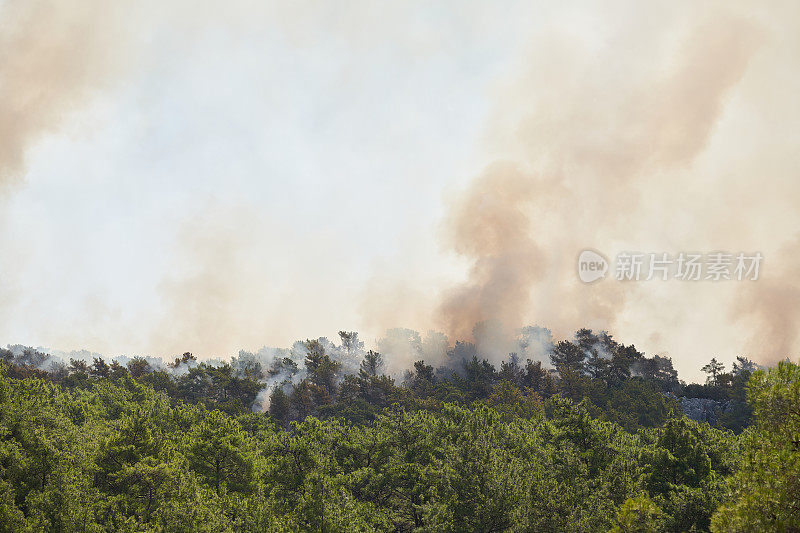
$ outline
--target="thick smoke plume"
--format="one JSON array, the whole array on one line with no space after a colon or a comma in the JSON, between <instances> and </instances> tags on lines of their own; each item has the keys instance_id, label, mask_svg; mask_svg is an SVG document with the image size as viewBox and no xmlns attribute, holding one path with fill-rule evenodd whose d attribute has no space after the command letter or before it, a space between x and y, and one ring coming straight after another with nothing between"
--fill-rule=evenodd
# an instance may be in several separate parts
<instances>
[{"instance_id":1,"label":"thick smoke plume","mask_svg":"<svg viewBox=\"0 0 800 533\"><path fill-rule=\"evenodd\" d=\"M759 46L759 29L746 19L716 16L685 30L681 45L652 61L664 67L643 69L640 61L608 80L609 64L602 61L587 65L578 50L558 40L536 44L551 51L557 60L537 62L506 93L497 118L505 150L514 156L516 163L491 164L451 206L445 235L450 248L471 262L469 280L447 292L440 307L441 322L450 339L470 339L490 345L485 332L500 329L511 331L527 323L545 323L563 337L584 325L612 329L635 286L619 284L582 285L573 272L574 258L582 248L634 239L647 224L643 195L662 180L691 165L707 146L732 89L745 73L750 58ZM475 328L486 320L497 324L492 328ZM656 235L661 228L648 228ZM673 183L678 189L688 184Z\"/></svg>"},{"instance_id":2,"label":"thick smoke plume","mask_svg":"<svg viewBox=\"0 0 800 533\"><path fill-rule=\"evenodd\" d=\"M489 169L472 184L462 199L452 207L449 222L449 241L454 250L474 261L469 281L465 286L456 288L448 294L440 309L450 338L461 339L471 338L474 326L485 321L495 321L516 327L528 305L528 291L541 274L541 254L532 235L532 228L528 209L536 194L536 182L513 167L499 164Z\"/></svg>"},{"instance_id":3,"label":"thick smoke plume","mask_svg":"<svg viewBox=\"0 0 800 533\"><path fill-rule=\"evenodd\" d=\"M416 5L395 8L397 16L358 4L328 10L234 1L219 19L180 1L172 4L77 1L5 0L0 7L0 188L19 184L35 142L68 124L69 115L131 68L131 50L153 61L137 93L120 108L152 98L163 105L145 121L144 131L158 130L173 107L189 106L176 116L203 116L206 104L220 104L217 120L188 122L211 140L242 131L253 144L253 160L237 161L230 182L206 177L193 195L193 167L171 167L162 174L186 195L192 210L165 221L164 234L174 234L174 247L141 253L141 262L166 255L165 268L143 282L156 295L136 299L129 323L98 327L94 351L121 345L125 329L128 352L168 356L189 350L202 357L226 357L244 347L251 356L272 362L279 353L258 353L257 346L331 333L342 328L362 330L384 354L391 374L408 368L416 358L444 364L455 341L470 340L494 363L513 352L542 357L551 334L522 328L530 323L549 327L555 339L566 338L579 328L606 329L650 352L666 349L689 369L715 355L731 358L741 353L764 362L798 354L800 309L797 263L797 157L799 10L797 2L703 4L611 2L607 13L585 5L541 14L530 10L530 47L521 56L515 45L501 46L491 62L521 57L515 68L485 70L492 79L484 136L475 149L474 180L446 201L441 240L449 257L422 250L418 237L430 227L370 240L349 239L348 228L371 223L370 192L341 195L316 189L332 175L360 167L337 152L398 154L406 127L417 137L424 121L399 124L394 137L348 130L332 156L315 158L307 131L269 150L296 152L298 175L308 174L308 205L295 216L271 214L276 202L251 194L250 182L291 180L290 157L276 166L257 141L268 121L309 122L320 136L341 137L341 130L324 128L332 115L369 114L357 99L383 101L381 90L401 91L421 83L399 74L440 70L449 60L430 63L424 70L393 70L396 58L413 65L427 57L458 55L461 38L467 51L458 67L469 71L481 46L472 36L505 20L492 8L473 11L442 33L436 23L425 25ZM761 280L748 284L622 283L608 280L585 286L574 275L575 256L586 247L604 252L761 251L765 257ZM47 344L80 344L87 331L47 324L53 296L42 289L31 306L4 305L3 313L32 316L31 336ZM270 89L328 68L322 80L340 89L295 100L278 98ZM246 73L230 84L204 63L186 60L214 52ZM322 203L338 206L324 217L360 213L360 220L327 231L315 208ZM170 79L198 70L201 84L173 87L177 100L155 98ZM49 251L24 224L15 239L32 242L31 260L50 260ZM311 59L302 71L290 72L283 59L298 48ZM371 83L385 70L408 82L408 87ZM203 207L200 194L214 195L241 186L242 191ZM240 106L226 107L250 81L265 92L244 93ZM85 311L75 311L67 324L94 323ZM21 260L4 266L4 275L27 272ZM399 238L411 243L391 262L392 247ZM362 285L372 260L383 273ZM420 179L410 171L402 186L416 191ZM194 154L191 140L167 149ZM441 87L431 87L431 100L446 96ZM44 286L31 274L25 290ZM222 150L219 164L223 175L229 165ZM186 88L201 95L183 103ZM438 156L419 154L422 167ZM393 127L391 109L379 119ZM303 359L300 348L282 357ZM76 270L92 270L75 258ZM453 255L463 262L450 270ZM199 35L210 38L195 49ZM280 382L280 369L269 385Z\"/></svg>"},{"instance_id":4,"label":"thick smoke plume","mask_svg":"<svg viewBox=\"0 0 800 533\"><path fill-rule=\"evenodd\" d=\"M25 157L34 142L44 134L55 130L73 109L86 103L89 97L106 85L118 66L125 48L124 28L120 23L119 3L99 0L81 0L69 2L50 2L38 0L8 0L0 4L0 124L0 186L6 188L21 178L25 165Z\"/></svg>"},{"instance_id":5,"label":"thick smoke plume","mask_svg":"<svg viewBox=\"0 0 800 533\"><path fill-rule=\"evenodd\" d=\"M753 285L741 294L732 314L742 322L755 324L747 347L750 352L759 354L761 359L771 363L785 358L796 359L800 334L800 270L800 234L794 240L788 243L769 261L765 265L765 273L757 285Z\"/></svg>"}]
</instances>

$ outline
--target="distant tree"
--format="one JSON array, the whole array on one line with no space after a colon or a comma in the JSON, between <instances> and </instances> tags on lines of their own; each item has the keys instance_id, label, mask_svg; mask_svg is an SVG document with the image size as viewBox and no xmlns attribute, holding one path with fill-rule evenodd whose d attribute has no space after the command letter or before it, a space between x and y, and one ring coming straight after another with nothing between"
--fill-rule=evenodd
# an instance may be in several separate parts
<instances>
[{"instance_id":1,"label":"distant tree","mask_svg":"<svg viewBox=\"0 0 800 533\"><path fill-rule=\"evenodd\" d=\"M184 352L181 357L176 357L174 361L167 366L169 366L174 369L179 369L182 365L189 366L197 361L196 357L190 352Z\"/></svg>"},{"instance_id":2,"label":"distant tree","mask_svg":"<svg viewBox=\"0 0 800 533\"><path fill-rule=\"evenodd\" d=\"M416 361L414 364L414 369L412 373L410 370L406 376L405 382L411 390L417 394L426 396L433 394L434 387L437 381L435 376L433 366L424 364L424 361Z\"/></svg>"},{"instance_id":3,"label":"distant tree","mask_svg":"<svg viewBox=\"0 0 800 533\"><path fill-rule=\"evenodd\" d=\"M288 357L275 359L267 372L271 376L281 376L285 379L291 380L299 371L297 363Z\"/></svg>"},{"instance_id":4,"label":"distant tree","mask_svg":"<svg viewBox=\"0 0 800 533\"><path fill-rule=\"evenodd\" d=\"M69 373L67 365L64 362L55 360L51 363L48 370L49 378L53 381L57 383L63 383L68 377Z\"/></svg>"},{"instance_id":5,"label":"distant tree","mask_svg":"<svg viewBox=\"0 0 800 533\"><path fill-rule=\"evenodd\" d=\"M110 375L110 369L107 363L106 363L102 357L93 359L93 364L90 370L90 377L95 380L100 380L107 379Z\"/></svg>"},{"instance_id":6,"label":"distant tree","mask_svg":"<svg viewBox=\"0 0 800 533\"><path fill-rule=\"evenodd\" d=\"M611 386L619 386L631 377L632 370L633 366L643 358L643 354L636 349L633 345L627 346L620 344L615 341L608 335L604 334L602 338L603 343L608 347L607 351L611 353L611 358L606 373L606 379Z\"/></svg>"},{"instance_id":7,"label":"distant tree","mask_svg":"<svg viewBox=\"0 0 800 533\"><path fill-rule=\"evenodd\" d=\"M681 413L680 405L673 399L662 393L657 384L639 379L632 379L624 382L608 390L601 390L599 395L591 393L590 397L594 404L602 407L602 418L617 423L629 431L634 432L643 427L656 427L662 425L668 419Z\"/></svg>"},{"instance_id":8,"label":"distant tree","mask_svg":"<svg viewBox=\"0 0 800 533\"><path fill-rule=\"evenodd\" d=\"M750 378L757 367L755 363L745 357L739 356L733 366L733 373L725 375L729 385L728 397L730 402L725 410L719 417L719 427L727 428L739 433L752 424L753 407L747 402L747 388Z\"/></svg>"},{"instance_id":9,"label":"distant tree","mask_svg":"<svg viewBox=\"0 0 800 533\"><path fill-rule=\"evenodd\" d=\"M522 377L522 386L531 389L544 397L548 397L556 393L557 388L552 374L543 366L541 361L532 361L528 359L525 366L524 373Z\"/></svg>"},{"instance_id":10,"label":"distant tree","mask_svg":"<svg viewBox=\"0 0 800 533\"><path fill-rule=\"evenodd\" d=\"M235 370L236 377L256 381L264 380L265 375L261 364L259 361L253 360L241 361L240 359Z\"/></svg>"},{"instance_id":11,"label":"distant tree","mask_svg":"<svg viewBox=\"0 0 800 533\"><path fill-rule=\"evenodd\" d=\"M70 359L70 363L67 369L69 374L64 383L66 386L71 387L87 388L91 385L89 380L90 370L88 365L85 361L77 359Z\"/></svg>"},{"instance_id":12,"label":"distant tree","mask_svg":"<svg viewBox=\"0 0 800 533\"><path fill-rule=\"evenodd\" d=\"M585 363L585 368L588 375L594 379L603 379L607 377L609 372L611 361L603 356L602 352L596 349L591 349Z\"/></svg>"},{"instance_id":13,"label":"distant tree","mask_svg":"<svg viewBox=\"0 0 800 533\"><path fill-rule=\"evenodd\" d=\"M496 369L485 359L480 360L474 356L470 360L462 362L463 374L463 385L466 393L473 399L479 399L486 398L491 394L494 383L496 379Z\"/></svg>"},{"instance_id":14,"label":"distant tree","mask_svg":"<svg viewBox=\"0 0 800 533\"><path fill-rule=\"evenodd\" d=\"M4 348L0 348L0 362L4 363L8 368L14 364L14 353L10 349Z\"/></svg>"},{"instance_id":15,"label":"distant tree","mask_svg":"<svg viewBox=\"0 0 800 533\"><path fill-rule=\"evenodd\" d=\"M305 365L308 372L308 378L309 382L317 387L325 398L322 403L327 403L335 396L336 390L336 382L342 365L337 361L332 360L319 340L308 340L305 344L307 352L305 360ZM315 396L320 396L320 392L315 392Z\"/></svg>"},{"instance_id":16,"label":"distant tree","mask_svg":"<svg viewBox=\"0 0 800 533\"><path fill-rule=\"evenodd\" d=\"M358 339L358 332L353 332L339 331L339 335L342 343L342 347L349 353L351 354L360 350L364 347L364 343Z\"/></svg>"},{"instance_id":17,"label":"distant tree","mask_svg":"<svg viewBox=\"0 0 800 533\"><path fill-rule=\"evenodd\" d=\"M129 373L126 367L122 365L116 360L112 360L111 364L109 366L110 378L115 381L118 380Z\"/></svg>"},{"instance_id":18,"label":"distant tree","mask_svg":"<svg viewBox=\"0 0 800 533\"><path fill-rule=\"evenodd\" d=\"M21 369L25 373L29 374L38 369L42 369L50 359L50 355L29 347L25 347L15 353L12 352L13 361L12 366L15 366ZM21 347L17 346L17 350Z\"/></svg>"},{"instance_id":19,"label":"distant tree","mask_svg":"<svg viewBox=\"0 0 800 533\"><path fill-rule=\"evenodd\" d=\"M663 392L675 392L678 388L680 384L677 372L674 368L670 358L658 355L654 355L651 359L642 355L637 356L629 359L633 361L630 367L632 374L639 376L646 380L658 384ZM635 352L635 348L631 346L629 347L622 347L620 351L626 348Z\"/></svg>"},{"instance_id":20,"label":"distant tree","mask_svg":"<svg viewBox=\"0 0 800 533\"><path fill-rule=\"evenodd\" d=\"M592 383L590 379L585 376L580 370L569 366L561 365L557 367L559 376L559 380L557 385L559 392L569 399L577 402L584 398Z\"/></svg>"},{"instance_id":21,"label":"distant tree","mask_svg":"<svg viewBox=\"0 0 800 533\"><path fill-rule=\"evenodd\" d=\"M702 371L709 375L706 382L714 385L718 385L718 378L724 371L724 365L716 360L716 358L712 358L712 359L709 363L702 367Z\"/></svg>"},{"instance_id":22,"label":"distant tree","mask_svg":"<svg viewBox=\"0 0 800 533\"><path fill-rule=\"evenodd\" d=\"M268 410L270 415L279 422L284 423L288 420L290 405L288 395L283 391L282 387L278 386L272 392L270 396L270 401Z\"/></svg>"},{"instance_id":23,"label":"distant tree","mask_svg":"<svg viewBox=\"0 0 800 533\"><path fill-rule=\"evenodd\" d=\"M757 370L757 365L746 357L742 356L737 356L736 360L733 364L733 374L736 375L746 373L748 377Z\"/></svg>"},{"instance_id":24,"label":"distant tree","mask_svg":"<svg viewBox=\"0 0 800 533\"><path fill-rule=\"evenodd\" d=\"M507 360L501 362L500 370L497 375L498 380L510 383L516 387L521 387L525 372L523 368L521 367L517 353L513 352L509 354L509 355Z\"/></svg>"},{"instance_id":25,"label":"distant tree","mask_svg":"<svg viewBox=\"0 0 800 533\"><path fill-rule=\"evenodd\" d=\"M584 352L588 352L594 348L599 344L599 336L589 329L585 328L580 328L575 334L575 342Z\"/></svg>"},{"instance_id":26,"label":"distant tree","mask_svg":"<svg viewBox=\"0 0 800 533\"><path fill-rule=\"evenodd\" d=\"M75 374L79 373L89 375L89 367L85 361L77 359L72 359L71 357L70 362L68 369L71 374Z\"/></svg>"},{"instance_id":27,"label":"distant tree","mask_svg":"<svg viewBox=\"0 0 800 533\"><path fill-rule=\"evenodd\" d=\"M448 359L457 364L461 362L466 361L478 356L478 351L476 345L468 342L456 341L453 347L447 351Z\"/></svg>"},{"instance_id":28,"label":"distant tree","mask_svg":"<svg viewBox=\"0 0 800 533\"><path fill-rule=\"evenodd\" d=\"M316 399L317 393L316 387L307 380L304 380L292 386L292 391L289 397L292 417L297 420L303 420L314 413L317 405Z\"/></svg>"},{"instance_id":29,"label":"distant tree","mask_svg":"<svg viewBox=\"0 0 800 533\"><path fill-rule=\"evenodd\" d=\"M541 399L537 393L529 389L524 394L509 381L503 380L496 385L491 394L486 401L487 405L492 407L499 412L505 414L507 419L512 420L517 417L530 418L536 414L542 412L543 405Z\"/></svg>"},{"instance_id":30,"label":"distant tree","mask_svg":"<svg viewBox=\"0 0 800 533\"><path fill-rule=\"evenodd\" d=\"M152 369L148 361L141 357L135 357L130 361L128 362L127 367L130 374L133 378L138 379L142 377L146 374L152 371Z\"/></svg>"},{"instance_id":31,"label":"distant tree","mask_svg":"<svg viewBox=\"0 0 800 533\"><path fill-rule=\"evenodd\" d=\"M365 355L360 366L359 375L363 378L374 377L380 374L384 365L383 359L380 353L369 350Z\"/></svg>"},{"instance_id":32,"label":"distant tree","mask_svg":"<svg viewBox=\"0 0 800 533\"><path fill-rule=\"evenodd\" d=\"M586 352L579 346L569 341L560 341L554 347L550 355L551 362L555 368L563 368L572 371L582 373L584 369L584 361L586 357Z\"/></svg>"}]
</instances>

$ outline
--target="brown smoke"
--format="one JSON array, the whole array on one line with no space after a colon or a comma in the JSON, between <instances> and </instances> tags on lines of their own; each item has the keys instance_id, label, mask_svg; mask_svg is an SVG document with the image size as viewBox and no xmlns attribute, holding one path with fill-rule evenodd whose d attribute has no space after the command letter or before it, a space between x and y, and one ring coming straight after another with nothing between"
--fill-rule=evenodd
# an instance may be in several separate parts
<instances>
[{"instance_id":1,"label":"brown smoke","mask_svg":"<svg viewBox=\"0 0 800 533\"><path fill-rule=\"evenodd\" d=\"M26 153L40 136L58 127L66 115L83 103L109 80L109 76L116 66L122 46L119 3L100 0L83 0L68 2L48 2L41 0L8 0L0 6L0 138L0 186L5 188L19 180L24 170Z\"/></svg>"},{"instance_id":2,"label":"brown smoke","mask_svg":"<svg viewBox=\"0 0 800 533\"><path fill-rule=\"evenodd\" d=\"M149 336L149 354L168 356L190 351L201 357L228 357L241 349L257 350L267 342L279 346L289 346L294 340L336 333L328 330L332 315L344 326L356 325L342 304L350 299L352 291L344 267L327 260L340 242L324 231L314 236L297 234L289 221L278 220L248 204L227 204L211 201L199 207L196 215L184 221L177 237L177 247L170 267L159 287L162 319ZM291 246L302 239L305 245L302 249ZM275 250L293 250L291 254Z\"/></svg>"},{"instance_id":3,"label":"brown smoke","mask_svg":"<svg viewBox=\"0 0 800 533\"><path fill-rule=\"evenodd\" d=\"M165 302L164 319L151 336L151 353L169 356L187 351L206 357L225 357L243 347L249 347L259 341L252 338L273 338L277 332L266 316L261 302L274 301L281 286L270 279L268 247L258 245L267 233L262 222L253 210L241 206L231 207L209 204L193 221L184 223L178 236L176 260L159 288ZM252 231L242 231L246 227Z\"/></svg>"},{"instance_id":4,"label":"brown smoke","mask_svg":"<svg viewBox=\"0 0 800 533\"><path fill-rule=\"evenodd\" d=\"M467 285L453 289L446 297L441 309L447 331L452 338L461 339L471 338L473 328L480 322L490 320L514 325L528 304L527 290L540 274L540 253L531 234L532 229L527 209L536 189L531 179L512 166L498 164L490 168L470 186L465 195L452 206L447 228L449 241L454 250L474 261Z\"/></svg>"},{"instance_id":5,"label":"brown smoke","mask_svg":"<svg viewBox=\"0 0 800 533\"><path fill-rule=\"evenodd\" d=\"M751 325L748 329L755 332L751 337L747 348L749 354L754 354L761 362L773 363L786 358L794 359L797 354L800 331L797 326L800 322L800 260L800 233L792 242L788 243L773 257L766 258L762 268L763 273L758 280L747 287L737 300L733 315L739 322Z\"/></svg>"},{"instance_id":6,"label":"brown smoke","mask_svg":"<svg viewBox=\"0 0 800 533\"><path fill-rule=\"evenodd\" d=\"M585 325L607 328L613 325L634 286L617 283L581 285L572 269L579 250L615 239L615 234L627 237L641 215L640 192L671 169L688 166L703 151L722 112L729 91L740 80L758 41L756 29L747 20L718 16L693 28L678 50L662 61L667 67L640 74L641 65L615 82L610 92L602 61L592 67L566 50L558 55L559 41L544 44L559 60L537 65L506 93L500 114L519 118L500 117L497 122L513 128L513 134L505 140L515 146L519 163L490 166L452 205L446 222L448 243L454 251L472 261L469 280L447 293L440 307L441 322L451 339L472 339L475 325L485 321L499 322L507 331L529 322L546 324L562 335Z\"/></svg>"},{"instance_id":7,"label":"brown smoke","mask_svg":"<svg viewBox=\"0 0 800 533\"><path fill-rule=\"evenodd\" d=\"M191 350L201 355L221 356L266 342L277 344L344 329L405 327L445 329L450 341L474 338L484 352L505 356L507 349L494 347L521 325L542 324L562 339L579 327L608 328L627 343L652 338L681 359L708 360L723 345L729 358L745 343L753 323L759 324L748 354L767 362L798 353L798 243L771 254L797 228L797 97L798 3L776 1L763 6L735 1L722 4L669 3L667 7L633 2L601 11L585 5L556 17L531 9L531 51L503 86L493 87L496 104L489 112L484 155L479 158L477 178L448 202L442 242L466 264L467 281L452 287L446 280L454 273L430 260L454 261L421 251L414 238L430 228L409 230L408 243L395 260L375 265L382 275L367 283L362 320L353 308L364 274L327 259L343 236L292 230L291 219L281 224L248 209L201 209L187 219L177 239L175 263L160 288L165 319L152 330L137 324L142 349L165 355ZM129 67L126 30L151 31L130 17L147 12L168 35L163 44L201 34L218 25L259 36L270 21L298 47L333 34L353 51L398 41L396 53L418 59L451 52L486 22L505 22L494 7L464 16L472 31L455 25L442 35L438 23L407 31L421 14L412 8L403 21L369 5L324 9L234 1L220 18L185 2L149 4L122 12L121 2L6 0L0 9L0 188L14 185L25 171L26 155L40 138L64 125L68 116ZM578 282L574 271L577 252L591 247L609 255L621 251L764 251L762 279L751 284ZM107 313L101 300L94 311L75 318L73 329L86 339L84 322ZM104 325L94 336L119 344L120 334ZM733 304L739 332L727 320L727 304ZM347 65L355 84L360 64ZM437 336L431 354L444 352ZM355 243L359 255L372 243ZM149 325L155 312L143 309ZM626 331L612 329L621 324L634 325Z\"/></svg>"}]
</instances>

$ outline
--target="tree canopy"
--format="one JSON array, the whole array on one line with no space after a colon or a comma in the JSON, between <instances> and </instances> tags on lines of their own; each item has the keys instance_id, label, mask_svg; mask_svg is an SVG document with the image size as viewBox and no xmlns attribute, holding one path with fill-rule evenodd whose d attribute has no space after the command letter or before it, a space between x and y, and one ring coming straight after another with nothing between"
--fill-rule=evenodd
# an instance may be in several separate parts
<instances>
[{"instance_id":1,"label":"tree canopy","mask_svg":"<svg viewBox=\"0 0 800 533\"><path fill-rule=\"evenodd\" d=\"M361 364L349 365L320 340L305 343L304 369L281 359L266 370L249 358L216 364L198 361L188 352L162 370L139 357L124 365L99 359L41 371L46 355L29 351L2 352L0 384L0 531L437 531L792 531L800 528L800 367L787 361L765 372L744 357L703 386L680 383L668 358L647 356L604 335L582 329L575 338L553 346L553 367L512 354L498 369L468 343L461 344L445 369L417 360L400 384L384 373L383 355L363 350L355 334L344 332L345 356L363 353ZM715 426L685 417L679 398L688 390L698 393L697 400L747 405L747 417L724 419ZM260 394L269 398L268 410L252 410Z\"/></svg>"}]
</instances>

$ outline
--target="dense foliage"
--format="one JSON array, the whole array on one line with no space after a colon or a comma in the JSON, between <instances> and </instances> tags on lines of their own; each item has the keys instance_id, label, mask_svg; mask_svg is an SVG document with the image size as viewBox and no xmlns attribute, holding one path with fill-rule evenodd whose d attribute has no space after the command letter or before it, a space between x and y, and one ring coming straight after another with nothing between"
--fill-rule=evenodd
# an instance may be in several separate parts
<instances>
[{"instance_id":1,"label":"dense foliage","mask_svg":"<svg viewBox=\"0 0 800 533\"><path fill-rule=\"evenodd\" d=\"M741 358L730 375L716 365L706 385L686 385L679 382L668 358L648 357L605 336L582 329L573 340L557 343L549 353L553 369L533 360L521 364L513 354L498 369L480 357L473 345L457 343L448 363L437 368L418 360L400 385L382 373L382 357L367 351L357 373L347 374L319 341L308 341L303 379L288 379L267 391L271 398L268 412L250 410L269 376L282 373L292 361L278 361L265 371L256 364L198 364L188 353L164 369L155 369L141 358L124 365L97 360L41 370L45 355L32 350L3 351L0 375L0 531L709 531L792 531L800 529L800 367L786 361L767 373ZM716 428L684 417L678 399L688 390L741 407L738 416L720 417ZM749 426L752 406L757 424Z\"/></svg>"}]
</instances>

